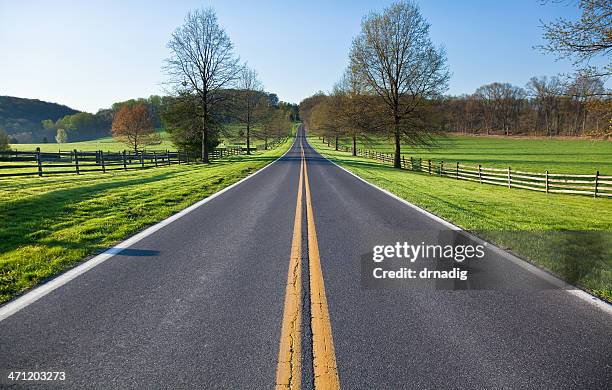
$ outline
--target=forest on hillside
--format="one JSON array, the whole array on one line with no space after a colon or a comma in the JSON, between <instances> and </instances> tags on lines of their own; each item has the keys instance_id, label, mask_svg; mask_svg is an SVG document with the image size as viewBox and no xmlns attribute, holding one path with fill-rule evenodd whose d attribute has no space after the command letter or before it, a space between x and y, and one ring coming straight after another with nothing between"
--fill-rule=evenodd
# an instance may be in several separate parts
<instances>
[{"instance_id":1,"label":"forest on hillside","mask_svg":"<svg viewBox=\"0 0 612 390\"><path fill-rule=\"evenodd\" d=\"M175 101L172 97L153 95L147 98L130 99L112 104L110 108L102 109L95 113L81 112L62 105L36 100L5 96L0 96L0 128L7 133L12 144L25 143L57 143L57 133L66 134L60 141L65 142L74 142L90 140L111 135L112 122L116 114L122 107L142 104L146 106L153 125L155 129L164 129L168 125L164 120L164 114ZM276 94L261 91L261 97L269 106L281 110L289 120L298 120L297 105L279 101ZM231 103L239 91L229 89L224 91L227 103L219 113L218 119L220 123L227 124L238 123L242 120L236 115Z\"/></svg>"},{"instance_id":2,"label":"forest on hillside","mask_svg":"<svg viewBox=\"0 0 612 390\"><path fill-rule=\"evenodd\" d=\"M0 128L4 130L10 137L13 141L24 142L29 142L34 140L43 141L43 137L51 137L47 139L53 139L54 134L45 134L41 121L49 119L55 121L67 115L72 115L80 112L64 105L42 101L42 100L21 98L9 96L0 96Z\"/></svg>"}]
</instances>

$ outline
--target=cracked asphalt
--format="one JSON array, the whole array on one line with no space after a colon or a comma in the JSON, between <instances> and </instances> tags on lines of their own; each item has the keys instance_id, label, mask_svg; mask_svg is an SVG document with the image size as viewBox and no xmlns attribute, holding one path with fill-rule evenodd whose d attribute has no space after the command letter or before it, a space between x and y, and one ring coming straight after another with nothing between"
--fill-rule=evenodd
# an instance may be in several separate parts
<instances>
[{"instance_id":1,"label":"cracked asphalt","mask_svg":"<svg viewBox=\"0 0 612 390\"><path fill-rule=\"evenodd\" d=\"M307 143L301 130L291 151L268 168L175 221L0 322L0 369L27 371L66 371L67 380L52 385L65 388L178 388L261 389L274 387L300 169L300 141L302 137L312 193L313 209L340 384L345 389L430 389L434 388L539 389L609 389L612 382L612 322L609 314L563 290L542 287L538 277L498 255L491 255L486 262L470 269L494 282L496 288L456 289L429 283L412 287L370 288L362 284L362 263L375 245L407 241L436 240L447 227L361 181L321 157ZM303 318L302 360L310 358L309 329ZM302 388L312 387L311 372L302 373ZM302 361L303 370L312 370L312 362Z\"/></svg>"}]
</instances>

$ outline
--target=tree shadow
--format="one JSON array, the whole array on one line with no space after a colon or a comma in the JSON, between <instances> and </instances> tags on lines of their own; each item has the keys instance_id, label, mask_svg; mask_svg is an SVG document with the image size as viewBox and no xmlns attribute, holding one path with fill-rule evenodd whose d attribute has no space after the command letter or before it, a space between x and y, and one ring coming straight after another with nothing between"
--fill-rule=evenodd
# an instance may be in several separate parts
<instances>
[{"instance_id":1,"label":"tree shadow","mask_svg":"<svg viewBox=\"0 0 612 390\"><path fill-rule=\"evenodd\" d=\"M59 221L66 217L67 213L73 212L72 206L81 202L93 199L101 192L114 189L145 184L161 180L174 176L177 172L166 172L150 177L106 182L97 184L57 190L20 200L6 202L0 205L0 219L5 222L3 227L0 231L0 252L10 251L26 245L39 243L44 236L49 233L47 221Z\"/></svg>"},{"instance_id":2,"label":"tree shadow","mask_svg":"<svg viewBox=\"0 0 612 390\"><path fill-rule=\"evenodd\" d=\"M108 253L121 256L146 257L159 256L160 252L156 250L139 249L133 248L121 248L113 247L104 252Z\"/></svg>"}]
</instances>

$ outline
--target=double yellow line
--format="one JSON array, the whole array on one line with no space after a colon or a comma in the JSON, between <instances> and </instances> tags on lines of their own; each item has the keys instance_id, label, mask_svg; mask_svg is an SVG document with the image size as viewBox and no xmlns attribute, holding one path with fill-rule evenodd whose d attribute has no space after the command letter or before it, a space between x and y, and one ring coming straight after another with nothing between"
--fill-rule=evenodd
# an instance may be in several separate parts
<instances>
[{"instance_id":1,"label":"double yellow line","mask_svg":"<svg viewBox=\"0 0 612 390\"><path fill-rule=\"evenodd\" d=\"M287 282L276 378L276 389L300 389L301 383L301 283L302 231L303 187L305 187L308 242L309 276L313 363L314 384L316 389L339 389L340 387L333 343L332 333L322 271L313 213L307 166L302 142L300 142L301 157L300 172L290 260Z\"/></svg>"}]
</instances>

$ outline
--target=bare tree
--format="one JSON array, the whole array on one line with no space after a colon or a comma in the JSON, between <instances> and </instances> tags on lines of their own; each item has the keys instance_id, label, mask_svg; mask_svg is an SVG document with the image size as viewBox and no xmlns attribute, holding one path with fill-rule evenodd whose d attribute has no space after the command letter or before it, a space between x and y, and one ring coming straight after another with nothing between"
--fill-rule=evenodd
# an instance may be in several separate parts
<instances>
[{"instance_id":1,"label":"bare tree","mask_svg":"<svg viewBox=\"0 0 612 390\"><path fill-rule=\"evenodd\" d=\"M522 107L526 97L526 93L524 89L507 83L500 83L496 82L479 87L474 94L480 98L483 106L484 124L489 135L491 130L502 130L505 135L509 135L511 131L519 127L519 120Z\"/></svg>"},{"instance_id":2,"label":"bare tree","mask_svg":"<svg viewBox=\"0 0 612 390\"><path fill-rule=\"evenodd\" d=\"M544 76L542 77L532 77L527 85L527 90L529 94L534 100L537 107L537 113L538 117L534 124L534 131L537 132L543 119L548 136L552 136L559 133L559 123L558 119L559 115L559 98L563 92L563 85L558 77L554 77L548 78Z\"/></svg>"},{"instance_id":3,"label":"bare tree","mask_svg":"<svg viewBox=\"0 0 612 390\"><path fill-rule=\"evenodd\" d=\"M588 114L588 107L595 98L595 97L603 95L605 90L603 80L596 76L592 76L589 71L583 73L579 73L568 89L567 93L576 103L576 110L574 130L575 134L585 133Z\"/></svg>"},{"instance_id":4,"label":"bare tree","mask_svg":"<svg viewBox=\"0 0 612 390\"><path fill-rule=\"evenodd\" d=\"M343 122L341 118L341 113L340 100L337 96L331 95L333 96L327 96L316 105L312 109L310 116L310 129L327 138L327 142L329 146L330 139L334 139L335 150L338 150L339 140L343 130Z\"/></svg>"},{"instance_id":5,"label":"bare tree","mask_svg":"<svg viewBox=\"0 0 612 390\"><path fill-rule=\"evenodd\" d=\"M376 133L381 125L379 114L381 110L379 97L372 96L365 94L364 86L349 67L340 80L335 86L331 98L336 101L336 114L338 117L342 135L349 136L352 142L352 152L353 156L357 156L357 137L361 138L365 140L369 140L368 132Z\"/></svg>"},{"instance_id":6,"label":"bare tree","mask_svg":"<svg viewBox=\"0 0 612 390\"><path fill-rule=\"evenodd\" d=\"M257 137L264 140L264 147L266 151L268 148L268 141L271 139L275 139L283 137L287 135L291 126L291 122L283 111L277 109L273 106L268 106L264 111L261 122L256 131Z\"/></svg>"},{"instance_id":7,"label":"bare tree","mask_svg":"<svg viewBox=\"0 0 612 390\"><path fill-rule=\"evenodd\" d=\"M247 154L250 154L251 130L260 118L262 111L260 108L265 98L263 91L263 87L257 76L257 72L245 66L240 74L239 85L239 90L237 96L237 101L234 108L235 116L238 120L246 126L246 134L245 134L247 150Z\"/></svg>"},{"instance_id":8,"label":"bare tree","mask_svg":"<svg viewBox=\"0 0 612 390\"><path fill-rule=\"evenodd\" d=\"M232 44L226 32L219 26L215 12L212 8L196 10L187 14L184 24L176 29L168 45L172 53L170 58L166 60L165 70L169 77L172 84L179 96L187 94L195 94L201 107L202 133L202 162L209 163L209 135L215 128L213 121L213 112L219 102L225 98L226 94L220 93L222 89L227 88L236 81L242 68L238 58L234 53Z\"/></svg>"},{"instance_id":9,"label":"bare tree","mask_svg":"<svg viewBox=\"0 0 612 390\"><path fill-rule=\"evenodd\" d=\"M351 69L363 80L371 92L381 97L386 106L386 127L393 135L395 142L394 166L399 168L401 164L401 139L413 144L425 143L429 139L428 128L421 119L418 110L426 105L426 99L440 95L446 88L449 77L444 49L435 48L429 37L429 24L422 16L417 5L412 2L397 2L386 8L382 14L372 13L363 19L360 34L354 39L350 54Z\"/></svg>"},{"instance_id":10,"label":"bare tree","mask_svg":"<svg viewBox=\"0 0 612 390\"><path fill-rule=\"evenodd\" d=\"M607 63L602 70L597 70L593 67L588 66L588 62L593 58L598 56L609 57L612 50L612 2L608 0L580 0L578 5L582 12L581 17L575 21L560 18L550 23L544 24L544 37L549 43L538 47L544 51L556 54L558 58L572 58L575 66L583 66L582 71L589 69L594 76L608 76L612 74L612 63Z\"/></svg>"}]
</instances>

